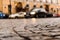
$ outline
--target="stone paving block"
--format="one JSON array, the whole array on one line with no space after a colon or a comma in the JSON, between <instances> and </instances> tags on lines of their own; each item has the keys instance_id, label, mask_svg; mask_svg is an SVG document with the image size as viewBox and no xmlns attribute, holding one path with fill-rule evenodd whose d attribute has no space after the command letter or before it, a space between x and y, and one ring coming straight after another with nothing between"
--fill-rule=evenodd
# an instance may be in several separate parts
<instances>
[{"instance_id":1,"label":"stone paving block","mask_svg":"<svg viewBox=\"0 0 60 40\"><path fill-rule=\"evenodd\" d=\"M47 18L45 19L3 19L5 20L1 19L0 22L0 39L3 40L23 40L25 39L21 37L13 31L13 27L15 27L15 30L20 34L25 37L26 36L30 38L32 40L60 40L60 35L59 37L60 33L60 24L59 26L60 22L60 18L49 18L51 19ZM26 27L27 25L27 29L23 29ZM55 37L54 38L54 36L55 36ZM4 39L4 37L5 37L5 38Z\"/></svg>"}]
</instances>

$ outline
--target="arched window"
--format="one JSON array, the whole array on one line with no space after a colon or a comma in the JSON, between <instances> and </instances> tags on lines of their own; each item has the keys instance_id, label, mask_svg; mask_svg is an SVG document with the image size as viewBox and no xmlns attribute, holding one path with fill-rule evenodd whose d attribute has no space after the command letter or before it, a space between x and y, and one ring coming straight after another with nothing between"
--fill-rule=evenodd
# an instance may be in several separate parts
<instances>
[{"instance_id":1,"label":"arched window","mask_svg":"<svg viewBox=\"0 0 60 40\"><path fill-rule=\"evenodd\" d=\"M45 3L46 3L46 0L41 0Z\"/></svg>"},{"instance_id":2,"label":"arched window","mask_svg":"<svg viewBox=\"0 0 60 40\"><path fill-rule=\"evenodd\" d=\"M36 8L36 5L32 6L35 8Z\"/></svg>"},{"instance_id":3,"label":"arched window","mask_svg":"<svg viewBox=\"0 0 60 40\"><path fill-rule=\"evenodd\" d=\"M51 8L51 11L53 11L53 8Z\"/></svg>"},{"instance_id":4,"label":"arched window","mask_svg":"<svg viewBox=\"0 0 60 40\"><path fill-rule=\"evenodd\" d=\"M40 0L36 0L36 2L40 2Z\"/></svg>"},{"instance_id":5,"label":"arched window","mask_svg":"<svg viewBox=\"0 0 60 40\"><path fill-rule=\"evenodd\" d=\"M47 0L48 3L51 3L51 0Z\"/></svg>"},{"instance_id":6,"label":"arched window","mask_svg":"<svg viewBox=\"0 0 60 40\"><path fill-rule=\"evenodd\" d=\"M33 0L34 3L36 0Z\"/></svg>"},{"instance_id":7,"label":"arched window","mask_svg":"<svg viewBox=\"0 0 60 40\"><path fill-rule=\"evenodd\" d=\"M27 1L29 0L25 0Z\"/></svg>"},{"instance_id":8,"label":"arched window","mask_svg":"<svg viewBox=\"0 0 60 40\"><path fill-rule=\"evenodd\" d=\"M20 2L18 2L16 6L16 12L18 12L22 11L23 7L22 9L22 3Z\"/></svg>"},{"instance_id":9,"label":"arched window","mask_svg":"<svg viewBox=\"0 0 60 40\"><path fill-rule=\"evenodd\" d=\"M57 4L58 3L57 0L52 0L53 4Z\"/></svg>"},{"instance_id":10,"label":"arched window","mask_svg":"<svg viewBox=\"0 0 60 40\"><path fill-rule=\"evenodd\" d=\"M27 11L29 11L29 4L27 4L24 9L25 13Z\"/></svg>"},{"instance_id":11,"label":"arched window","mask_svg":"<svg viewBox=\"0 0 60 40\"><path fill-rule=\"evenodd\" d=\"M42 2L42 0L39 1Z\"/></svg>"},{"instance_id":12,"label":"arched window","mask_svg":"<svg viewBox=\"0 0 60 40\"><path fill-rule=\"evenodd\" d=\"M40 7L41 8L43 8L42 4Z\"/></svg>"}]
</instances>

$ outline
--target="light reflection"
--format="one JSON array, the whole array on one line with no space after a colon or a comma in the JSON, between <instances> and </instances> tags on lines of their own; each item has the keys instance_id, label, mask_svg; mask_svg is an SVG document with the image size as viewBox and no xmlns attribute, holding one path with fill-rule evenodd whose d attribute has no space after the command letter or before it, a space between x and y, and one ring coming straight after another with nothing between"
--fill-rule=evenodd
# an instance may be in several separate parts
<instances>
[{"instance_id":1,"label":"light reflection","mask_svg":"<svg viewBox=\"0 0 60 40\"><path fill-rule=\"evenodd\" d=\"M24 23L27 24L27 20L25 19L24 18Z\"/></svg>"},{"instance_id":2,"label":"light reflection","mask_svg":"<svg viewBox=\"0 0 60 40\"><path fill-rule=\"evenodd\" d=\"M36 19L34 18L32 18L33 25L34 24L36 23Z\"/></svg>"}]
</instances>

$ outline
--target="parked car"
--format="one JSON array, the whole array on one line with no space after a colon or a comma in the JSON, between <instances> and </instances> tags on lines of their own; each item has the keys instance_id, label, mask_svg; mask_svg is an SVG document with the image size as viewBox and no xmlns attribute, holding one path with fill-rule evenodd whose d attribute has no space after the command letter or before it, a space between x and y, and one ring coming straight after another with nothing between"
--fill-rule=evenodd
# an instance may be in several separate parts
<instances>
[{"instance_id":1,"label":"parked car","mask_svg":"<svg viewBox=\"0 0 60 40\"><path fill-rule=\"evenodd\" d=\"M53 17L60 17L60 14L55 14L54 12Z\"/></svg>"},{"instance_id":2,"label":"parked car","mask_svg":"<svg viewBox=\"0 0 60 40\"><path fill-rule=\"evenodd\" d=\"M9 18L21 18L25 17L26 13L27 12L21 12L17 13L9 15Z\"/></svg>"},{"instance_id":3,"label":"parked car","mask_svg":"<svg viewBox=\"0 0 60 40\"><path fill-rule=\"evenodd\" d=\"M53 17L57 17L57 13L56 15L54 12Z\"/></svg>"},{"instance_id":4,"label":"parked car","mask_svg":"<svg viewBox=\"0 0 60 40\"><path fill-rule=\"evenodd\" d=\"M60 18L60 14L56 14L58 18L59 16Z\"/></svg>"},{"instance_id":5,"label":"parked car","mask_svg":"<svg viewBox=\"0 0 60 40\"><path fill-rule=\"evenodd\" d=\"M41 18L48 17L52 17L53 15L49 13L43 8L36 8L32 9L29 13L30 18L31 17L39 18L43 17ZM28 14L28 13L27 12L27 14Z\"/></svg>"},{"instance_id":6,"label":"parked car","mask_svg":"<svg viewBox=\"0 0 60 40\"><path fill-rule=\"evenodd\" d=\"M9 15L2 12L0 12L0 19L2 19L5 18L3 19L8 18Z\"/></svg>"}]
</instances>

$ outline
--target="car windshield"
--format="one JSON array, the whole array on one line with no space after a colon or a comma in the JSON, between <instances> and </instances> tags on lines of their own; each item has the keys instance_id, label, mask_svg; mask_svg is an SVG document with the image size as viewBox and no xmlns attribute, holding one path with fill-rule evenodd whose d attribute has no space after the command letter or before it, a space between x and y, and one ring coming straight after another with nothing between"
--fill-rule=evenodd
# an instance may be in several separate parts
<instances>
[{"instance_id":1,"label":"car windshield","mask_svg":"<svg viewBox=\"0 0 60 40\"><path fill-rule=\"evenodd\" d=\"M41 12L45 12L47 11L43 8L36 8L32 10L32 11L36 12L40 10Z\"/></svg>"}]
</instances>

